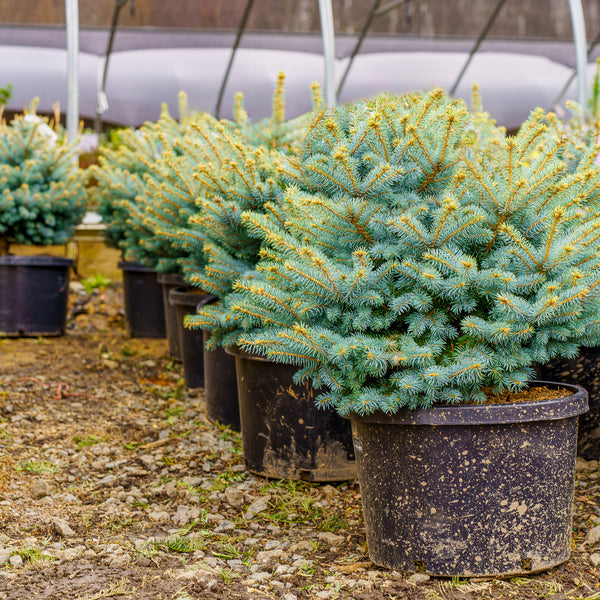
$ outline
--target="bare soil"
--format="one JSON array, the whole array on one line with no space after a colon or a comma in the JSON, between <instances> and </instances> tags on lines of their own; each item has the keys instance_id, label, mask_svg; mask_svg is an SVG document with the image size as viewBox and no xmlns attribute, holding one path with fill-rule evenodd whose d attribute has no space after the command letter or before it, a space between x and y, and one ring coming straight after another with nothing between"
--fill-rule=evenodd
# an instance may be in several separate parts
<instances>
[{"instance_id":1,"label":"bare soil","mask_svg":"<svg viewBox=\"0 0 600 600\"><path fill-rule=\"evenodd\" d=\"M124 328L120 287L113 286L92 294L72 293L68 334L54 339L0 339L0 599L97 600L114 597L125 600L187 600L239 598L398 600L483 599L551 599L600 598L600 557L588 532L600 523L600 480L597 463L579 461L576 485L573 551L570 561L545 573L506 580L446 580L380 569L368 560L358 486L354 481L331 485L266 480L244 470L239 434L207 422L202 390L185 390L179 365L168 357L166 340L130 339Z\"/></svg>"}]
</instances>

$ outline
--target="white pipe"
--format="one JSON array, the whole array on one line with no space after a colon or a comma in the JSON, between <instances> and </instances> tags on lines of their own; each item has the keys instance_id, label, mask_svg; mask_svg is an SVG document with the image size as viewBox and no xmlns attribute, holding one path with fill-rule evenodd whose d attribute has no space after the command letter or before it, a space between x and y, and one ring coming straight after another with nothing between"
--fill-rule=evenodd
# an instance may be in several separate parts
<instances>
[{"instance_id":1,"label":"white pipe","mask_svg":"<svg viewBox=\"0 0 600 600\"><path fill-rule=\"evenodd\" d=\"M324 92L326 104L330 108L335 107L337 103L336 92L337 85L335 75L335 33L331 0L319 0L319 4L321 32L323 43L323 53L325 66L324 79Z\"/></svg>"},{"instance_id":2,"label":"white pipe","mask_svg":"<svg viewBox=\"0 0 600 600\"><path fill-rule=\"evenodd\" d=\"M585 20L581 0L568 0L570 10L575 50L576 60L577 84L577 100L585 115L588 111L587 102L587 48L585 24Z\"/></svg>"},{"instance_id":3,"label":"white pipe","mask_svg":"<svg viewBox=\"0 0 600 600\"><path fill-rule=\"evenodd\" d=\"M73 143L77 138L79 126L79 88L78 67L79 45L79 25L78 0L65 0L66 18L67 54L67 131L69 143Z\"/></svg>"}]
</instances>

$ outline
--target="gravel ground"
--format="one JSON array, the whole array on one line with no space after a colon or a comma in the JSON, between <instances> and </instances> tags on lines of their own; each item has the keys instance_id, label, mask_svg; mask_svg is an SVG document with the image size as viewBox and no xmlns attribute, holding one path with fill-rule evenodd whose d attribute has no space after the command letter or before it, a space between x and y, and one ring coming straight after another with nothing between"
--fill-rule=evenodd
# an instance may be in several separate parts
<instances>
[{"instance_id":1,"label":"gravel ground","mask_svg":"<svg viewBox=\"0 0 600 600\"><path fill-rule=\"evenodd\" d=\"M98 600L105 598L145 600L194 600L218 598L345 599L548 599L600 598L600 480L597 463L578 460L572 559L546 573L508 580L480 579L439 579L378 568L368 560L357 482L332 485L267 480L245 470L239 434L207 422L202 390L185 390L179 364L168 358L166 340L129 339L123 327L121 289L116 285L90 295L74 284L68 333L60 338L0 340L0 599Z\"/></svg>"}]
</instances>

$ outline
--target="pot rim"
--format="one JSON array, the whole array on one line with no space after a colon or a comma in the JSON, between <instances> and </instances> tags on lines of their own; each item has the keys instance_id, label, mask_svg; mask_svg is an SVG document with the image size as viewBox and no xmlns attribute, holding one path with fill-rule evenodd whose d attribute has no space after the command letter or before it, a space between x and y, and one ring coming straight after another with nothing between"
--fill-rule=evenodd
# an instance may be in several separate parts
<instances>
[{"instance_id":1,"label":"pot rim","mask_svg":"<svg viewBox=\"0 0 600 600\"><path fill-rule=\"evenodd\" d=\"M74 260L66 257L47 255L14 255L10 254L0 256L0 266L9 266L42 267L48 266L51 267L70 267L74 265Z\"/></svg>"},{"instance_id":2,"label":"pot rim","mask_svg":"<svg viewBox=\"0 0 600 600\"><path fill-rule=\"evenodd\" d=\"M157 273L155 269L147 266L141 263L133 261L119 261L117 264L118 268L124 271L140 272Z\"/></svg>"},{"instance_id":3,"label":"pot rim","mask_svg":"<svg viewBox=\"0 0 600 600\"><path fill-rule=\"evenodd\" d=\"M181 305L195 308L206 299L208 295L203 290L187 285L176 287L169 290L168 295L169 305Z\"/></svg>"},{"instance_id":4,"label":"pot rim","mask_svg":"<svg viewBox=\"0 0 600 600\"><path fill-rule=\"evenodd\" d=\"M536 401L496 404L438 406L423 409L412 409L403 408L392 415L380 411L364 415L354 413L342 416L353 421L386 425L432 425L441 426L464 425L480 425L558 420L580 415L588 410L588 392L579 385L535 380L529 382L531 387L547 386L563 388L573 393L560 398Z\"/></svg>"},{"instance_id":5,"label":"pot rim","mask_svg":"<svg viewBox=\"0 0 600 600\"><path fill-rule=\"evenodd\" d=\"M182 274L177 272L157 272L157 282L160 284L170 286L180 286L184 285L185 281Z\"/></svg>"}]
</instances>

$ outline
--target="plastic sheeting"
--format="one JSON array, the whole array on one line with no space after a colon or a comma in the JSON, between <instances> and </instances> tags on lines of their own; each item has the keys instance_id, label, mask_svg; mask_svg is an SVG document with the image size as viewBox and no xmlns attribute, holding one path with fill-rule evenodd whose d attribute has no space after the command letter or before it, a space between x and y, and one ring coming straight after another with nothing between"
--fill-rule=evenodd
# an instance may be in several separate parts
<instances>
[{"instance_id":1,"label":"plastic sheeting","mask_svg":"<svg viewBox=\"0 0 600 600\"><path fill-rule=\"evenodd\" d=\"M190 108L213 112L230 52L228 48L161 48L115 52L111 55L106 88L109 107L102 117L105 122L136 126L147 120L157 120L162 102L167 104L172 115L178 116L178 91L187 91ZM571 73L569 68L545 57L511 53L481 52L475 56L458 89L457 96L470 100L472 82L479 83L485 109L502 125L515 129L537 105L549 110ZM243 48L238 50L225 92L222 116L231 117L234 92L244 92L246 108L251 118L256 120L270 115L272 93L277 74L283 70L286 74L286 112L288 117L297 116L311 109L311 82L322 82L324 66L322 55L305 52ZM425 89L435 86L450 87L468 55L464 52L376 52L357 56L339 99L344 102L366 97L383 90L398 93ZM13 84L13 97L7 106L8 110L21 110L35 95L40 98L39 112L52 112L52 104L57 100L66 108L66 51L61 49L17 46L0 46L0 85ZM98 55L82 52L79 57L81 117L94 118L96 111L96 97L102 60ZM341 73L348 59L337 60L337 74ZM575 86L571 86L565 98L575 99Z\"/></svg>"}]
</instances>

